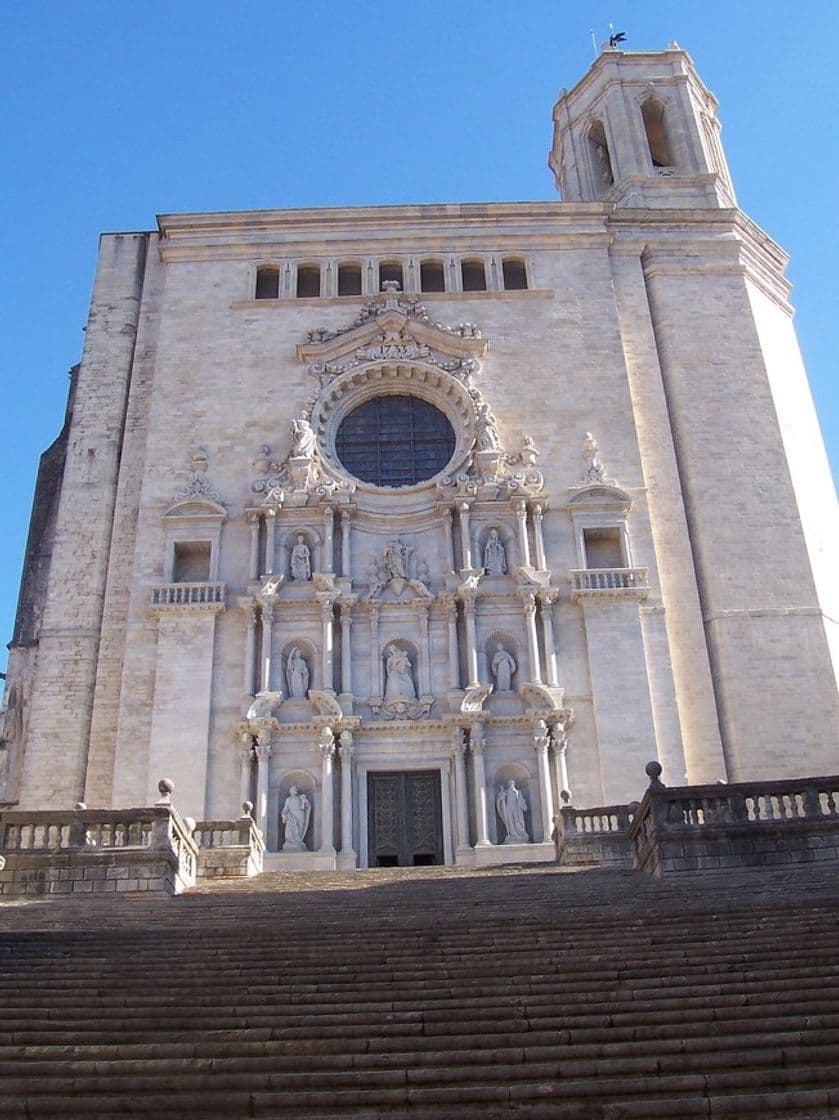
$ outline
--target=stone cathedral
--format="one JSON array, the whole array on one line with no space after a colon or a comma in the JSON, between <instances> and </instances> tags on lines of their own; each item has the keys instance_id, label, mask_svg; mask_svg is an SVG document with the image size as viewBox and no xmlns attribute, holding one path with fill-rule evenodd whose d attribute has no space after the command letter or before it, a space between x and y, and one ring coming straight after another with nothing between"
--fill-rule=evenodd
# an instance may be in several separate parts
<instances>
[{"instance_id":1,"label":"stone cathedral","mask_svg":"<svg viewBox=\"0 0 839 1120\"><path fill-rule=\"evenodd\" d=\"M584 77L554 105L550 164L562 201L160 215L156 232L103 235L82 361L74 373L64 431L42 459L6 688L0 758L2 803L28 809L151 805L161 777L173 780L177 808L196 819L233 818L251 800L274 867L321 869L438 863L473 865L553 859L552 825L558 806L623 804L640 796L645 762L658 758L668 783L740 781L836 771L836 500L793 330L784 253L738 209L720 138L717 102L676 45L657 53L604 50Z\"/></svg>"}]
</instances>

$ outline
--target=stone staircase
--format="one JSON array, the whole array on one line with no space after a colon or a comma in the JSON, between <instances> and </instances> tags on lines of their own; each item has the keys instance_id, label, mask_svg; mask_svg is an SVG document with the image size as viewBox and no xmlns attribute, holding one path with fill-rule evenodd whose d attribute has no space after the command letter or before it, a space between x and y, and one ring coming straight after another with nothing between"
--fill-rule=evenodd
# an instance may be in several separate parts
<instances>
[{"instance_id":1,"label":"stone staircase","mask_svg":"<svg viewBox=\"0 0 839 1120\"><path fill-rule=\"evenodd\" d=\"M828 868L683 874L662 880L619 869L574 871L533 867L470 872L447 868L399 869L312 876L270 874L169 899L94 897L3 903L0 917L0 1117L243 1117L480 1120L519 1117L583 1120L667 1117L839 1117L839 871Z\"/></svg>"}]
</instances>

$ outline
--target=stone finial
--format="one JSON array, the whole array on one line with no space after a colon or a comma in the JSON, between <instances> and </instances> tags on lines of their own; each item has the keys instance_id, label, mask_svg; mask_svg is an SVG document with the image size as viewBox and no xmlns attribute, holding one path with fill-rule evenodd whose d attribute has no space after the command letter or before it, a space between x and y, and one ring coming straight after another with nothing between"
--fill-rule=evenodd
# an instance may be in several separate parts
<instances>
[{"instance_id":1,"label":"stone finial","mask_svg":"<svg viewBox=\"0 0 839 1120\"><path fill-rule=\"evenodd\" d=\"M662 765L657 761L649 761L645 767L645 772L650 780L649 789L661 789L665 788L664 784L660 779L662 772Z\"/></svg>"},{"instance_id":2,"label":"stone finial","mask_svg":"<svg viewBox=\"0 0 839 1120\"><path fill-rule=\"evenodd\" d=\"M252 818L253 802L248 800L242 801L242 818Z\"/></svg>"},{"instance_id":3,"label":"stone finial","mask_svg":"<svg viewBox=\"0 0 839 1120\"><path fill-rule=\"evenodd\" d=\"M158 783L158 789L160 793L160 799L155 803L158 805L171 805L172 801L171 796L174 790L174 783L169 779L163 778Z\"/></svg>"},{"instance_id":4,"label":"stone finial","mask_svg":"<svg viewBox=\"0 0 839 1120\"><path fill-rule=\"evenodd\" d=\"M87 808L87 804L82 801L80 801L75 804L75 811L85 811Z\"/></svg>"},{"instance_id":5,"label":"stone finial","mask_svg":"<svg viewBox=\"0 0 839 1120\"><path fill-rule=\"evenodd\" d=\"M582 483L599 483L605 481L604 469L600 456L597 441L590 432L586 432L582 444Z\"/></svg>"},{"instance_id":6,"label":"stone finial","mask_svg":"<svg viewBox=\"0 0 839 1120\"><path fill-rule=\"evenodd\" d=\"M194 833L197 825L195 818L188 816L182 818L187 831L190 835Z\"/></svg>"},{"instance_id":7,"label":"stone finial","mask_svg":"<svg viewBox=\"0 0 839 1120\"><path fill-rule=\"evenodd\" d=\"M562 789L560 793L561 798L563 803L563 807L570 807L571 803L572 796L570 791L566 789Z\"/></svg>"}]
</instances>

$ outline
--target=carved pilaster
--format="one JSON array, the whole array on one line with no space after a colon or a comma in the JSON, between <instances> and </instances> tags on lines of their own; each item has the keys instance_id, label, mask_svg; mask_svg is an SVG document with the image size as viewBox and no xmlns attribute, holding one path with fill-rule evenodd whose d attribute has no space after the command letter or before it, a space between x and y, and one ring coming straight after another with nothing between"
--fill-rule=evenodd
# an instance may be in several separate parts
<instances>
[{"instance_id":1,"label":"carved pilaster","mask_svg":"<svg viewBox=\"0 0 839 1120\"><path fill-rule=\"evenodd\" d=\"M272 633L274 614L274 607L276 600L272 597L265 597L260 601L262 621L261 641L262 655L261 691L270 691L271 678Z\"/></svg>"},{"instance_id":2,"label":"carved pilaster","mask_svg":"<svg viewBox=\"0 0 839 1120\"><path fill-rule=\"evenodd\" d=\"M265 837L267 820L267 797L269 785L269 761L272 753L271 740L271 731L265 727L258 732L255 750L257 762L257 793L255 811L255 817L257 825Z\"/></svg>"},{"instance_id":3,"label":"carved pilaster","mask_svg":"<svg viewBox=\"0 0 839 1120\"><path fill-rule=\"evenodd\" d=\"M265 511L265 522L266 526L265 541L265 551L264 574L270 575L274 573L277 509L268 507Z\"/></svg>"},{"instance_id":4,"label":"carved pilaster","mask_svg":"<svg viewBox=\"0 0 839 1120\"><path fill-rule=\"evenodd\" d=\"M335 737L331 728L327 726L322 728L319 746L322 759L322 804L321 841L320 852L327 854L334 854L335 850L333 841L334 831L334 774L333 767L335 752Z\"/></svg>"},{"instance_id":5,"label":"carved pilaster","mask_svg":"<svg viewBox=\"0 0 839 1120\"><path fill-rule=\"evenodd\" d=\"M420 689L421 696L431 696L431 654L429 636L429 615L430 611L428 602L423 602L417 605L417 613L419 625L420 643L420 663L419 667Z\"/></svg>"},{"instance_id":6,"label":"carved pilaster","mask_svg":"<svg viewBox=\"0 0 839 1120\"><path fill-rule=\"evenodd\" d=\"M520 588L519 594L522 601L525 627L527 638L531 680L536 683L542 683L539 647L536 626L536 601L535 594L528 589Z\"/></svg>"},{"instance_id":7,"label":"carved pilaster","mask_svg":"<svg viewBox=\"0 0 839 1120\"><path fill-rule=\"evenodd\" d=\"M254 511L249 511L246 515L246 519L249 525L250 533L249 570L249 580L253 581L259 578L259 561L260 525L261 519L259 514Z\"/></svg>"},{"instance_id":8,"label":"carved pilaster","mask_svg":"<svg viewBox=\"0 0 839 1120\"><path fill-rule=\"evenodd\" d=\"M551 840L553 821L553 803L548 753L549 737L547 726L544 720L536 720L534 726L534 745L536 750L541 809L541 840L547 842Z\"/></svg>"},{"instance_id":9,"label":"carved pilaster","mask_svg":"<svg viewBox=\"0 0 839 1120\"><path fill-rule=\"evenodd\" d=\"M461 593L464 611L467 668L469 680L467 688L477 688L480 683L479 677L478 660L476 618L476 602L477 596L474 590L469 590Z\"/></svg>"},{"instance_id":10,"label":"carved pilaster","mask_svg":"<svg viewBox=\"0 0 839 1120\"><path fill-rule=\"evenodd\" d=\"M339 752L341 763L341 851L342 855L355 855L352 845L353 817L353 760L355 753L352 731L345 729L340 734L339 739L340 743Z\"/></svg>"},{"instance_id":11,"label":"carved pilaster","mask_svg":"<svg viewBox=\"0 0 839 1120\"><path fill-rule=\"evenodd\" d=\"M371 600L369 608L370 638L371 645L370 650L370 696L382 698L384 694L383 677L383 666L381 654L379 648L379 605Z\"/></svg>"},{"instance_id":12,"label":"carved pilaster","mask_svg":"<svg viewBox=\"0 0 839 1120\"><path fill-rule=\"evenodd\" d=\"M330 506L325 506L323 511L324 521L324 571L331 574L334 570L334 509Z\"/></svg>"},{"instance_id":13,"label":"carved pilaster","mask_svg":"<svg viewBox=\"0 0 839 1120\"><path fill-rule=\"evenodd\" d=\"M341 632L341 690L343 694L352 694L353 688L352 678L351 647L352 603L342 600L339 605Z\"/></svg>"},{"instance_id":14,"label":"carved pilaster","mask_svg":"<svg viewBox=\"0 0 839 1120\"><path fill-rule=\"evenodd\" d=\"M464 742L464 731L458 727L453 731L452 753L454 763L455 783L457 847L459 852L469 850L467 782L465 758L466 750Z\"/></svg>"},{"instance_id":15,"label":"carved pilaster","mask_svg":"<svg viewBox=\"0 0 839 1120\"><path fill-rule=\"evenodd\" d=\"M547 565L544 546L543 525L544 507L542 503L538 502L533 502L530 506L533 525L536 567L540 570L547 570Z\"/></svg>"},{"instance_id":16,"label":"carved pilaster","mask_svg":"<svg viewBox=\"0 0 839 1120\"><path fill-rule=\"evenodd\" d=\"M554 759L556 785L561 797L563 790L572 795L567 766L568 740L566 728L560 725L554 725L551 729L551 743Z\"/></svg>"},{"instance_id":17,"label":"carved pilaster","mask_svg":"<svg viewBox=\"0 0 839 1120\"><path fill-rule=\"evenodd\" d=\"M530 557L529 543L527 525L527 507L524 499L514 499L512 503L513 511L516 519L519 550L522 565L529 566L531 562Z\"/></svg>"},{"instance_id":18,"label":"carved pilaster","mask_svg":"<svg viewBox=\"0 0 839 1120\"><path fill-rule=\"evenodd\" d=\"M334 690L333 672L334 610L333 611L334 597L326 593L318 592L317 597L321 606L322 628L322 688L326 690Z\"/></svg>"},{"instance_id":19,"label":"carved pilaster","mask_svg":"<svg viewBox=\"0 0 839 1120\"><path fill-rule=\"evenodd\" d=\"M343 577L351 578L351 527L352 511L346 508L342 508L340 513L342 537L341 560L341 573Z\"/></svg>"},{"instance_id":20,"label":"carved pilaster","mask_svg":"<svg viewBox=\"0 0 839 1120\"><path fill-rule=\"evenodd\" d=\"M446 613L448 644L449 684L452 689L459 689L460 683L459 651L457 629L457 602L453 594L440 597Z\"/></svg>"},{"instance_id":21,"label":"carved pilaster","mask_svg":"<svg viewBox=\"0 0 839 1120\"><path fill-rule=\"evenodd\" d=\"M252 697L255 691L256 671L256 629L258 618L257 603L255 599L250 599L244 608L246 620L246 642L244 676L244 692L247 697Z\"/></svg>"},{"instance_id":22,"label":"carved pilaster","mask_svg":"<svg viewBox=\"0 0 839 1120\"><path fill-rule=\"evenodd\" d=\"M461 567L466 570L472 570L471 534L470 531L470 503L465 501L459 501L457 505L459 516L461 540L461 551L462 563Z\"/></svg>"},{"instance_id":23,"label":"carved pilaster","mask_svg":"<svg viewBox=\"0 0 839 1120\"><path fill-rule=\"evenodd\" d=\"M557 592L553 590L538 591L545 654L547 682L550 687L559 687L556 652L555 637L553 622L553 606L557 597Z\"/></svg>"},{"instance_id":24,"label":"carved pilaster","mask_svg":"<svg viewBox=\"0 0 839 1120\"><path fill-rule=\"evenodd\" d=\"M470 734L470 746L473 762L473 776L475 807L475 817L477 838L476 846L489 846L485 765L484 756L486 748L486 742L482 723L477 721L471 725Z\"/></svg>"}]
</instances>

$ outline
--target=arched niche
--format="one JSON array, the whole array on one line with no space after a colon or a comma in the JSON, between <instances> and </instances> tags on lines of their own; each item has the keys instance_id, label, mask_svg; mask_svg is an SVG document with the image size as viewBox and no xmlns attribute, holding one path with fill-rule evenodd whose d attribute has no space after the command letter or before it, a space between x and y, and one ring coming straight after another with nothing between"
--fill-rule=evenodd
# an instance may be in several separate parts
<instances>
[{"instance_id":1,"label":"arched niche","mask_svg":"<svg viewBox=\"0 0 839 1120\"><path fill-rule=\"evenodd\" d=\"M507 522L502 520L494 520L480 526L474 540L474 555L479 566L485 568L489 578L507 575L517 566L519 562L515 532ZM488 565L487 545L491 538L494 531L497 535L504 552L504 572L492 571Z\"/></svg>"},{"instance_id":2,"label":"arched niche","mask_svg":"<svg viewBox=\"0 0 839 1120\"><path fill-rule=\"evenodd\" d=\"M666 103L658 96L651 94L645 97L641 103L641 113L650 157L654 170L672 168L675 164L673 153L666 122Z\"/></svg>"},{"instance_id":3,"label":"arched niche","mask_svg":"<svg viewBox=\"0 0 839 1120\"><path fill-rule=\"evenodd\" d=\"M292 563L293 551L298 542L299 537L303 537L303 542L309 551L310 572L319 571L322 566L322 538L319 532L312 527L299 525L289 528L280 539L280 561L277 570L283 573L287 581L294 583L301 583L306 581L292 579Z\"/></svg>"},{"instance_id":4,"label":"arched niche","mask_svg":"<svg viewBox=\"0 0 839 1120\"><path fill-rule=\"evenodd\" d=\"M268 822L268 849L274 851L282 850L285 839L285 828L281 818L283 808L293 786L309 800L311 808L307 830L303 840L309 851L317 850L319 842L321 807L321 791L319 782L314 774L304 769L293 769L284 772L277 783L270 791L270 798Z\"/></svg>"},{"instance_id":5,"label":"arched niche","mask_svg":"<svg viewBox=\"0 0 839 1120\"><path fill-rule=\"evenodd\" d=\"M319 673L320 669L320 661L317 647L311 639L304 637L295 637L288 640L282 647L280 651L279 662L281 677L280 688L287 700L306 700L310 689L320 687ZM308 676L304 695L300 695L293 691L289 675L290 667L289 663L293 656L296 649L305 663Z\"/></svg>"},{"instance_id":6,"label":"arched niche","mask_svg":"<svg viewBox=\"0 0 839 1120\"><path fill-rule=\"evenodd\" d=\"M503 844L506 838L506 828L498 808L499 794L506 788L508 782L513 781L517 790L523 795L527 806L525 814L525 823L528 840L534 840L534 811L538 815L538 797L537 792L538 784L535 774L525 763L518 761L510 761L502 764L495 769L492 776L492 784L489 793L491 812L491 820L490 837L493 843Z\"/></svg>"},{"instance_id":7,"label":"arched niche","mask_svg":"<svg viewBox=\"0 0 839 1120\"><path fill-rule=\"evenodd\" d=\"M516 692L521 665L520 643L516 637L507 631L501 630L495 630L483 642L482 649L486 666L486 679L494 685L494 695L509 696ZM499 676L501 672L500 666L494 669L493 662L497 654L504 652L510 655L515 663L515 670L508 667L510 679L510 689L499 688Z\"/></svg>"},{"instance_id":8,"label":"arched niche","mask_svg":"<svg viewBox=\"0 0 839 1120\"><path fill-rule=\"evenodd\" d=\"M591 123L586 132L586 146L594 196L596 198L605 196L614 183L614 175L607 138L603 121L598 118Z\"/></svg>"},{"instance_id":9,"label":"arched niche","mask_svg":"<svg viewBox=\"0 0 839 1120\"><path fill-rule=\"evenodd\" d=\"M417 645L409 639L402 637L389 639L382 647L381 654L385 701L411 700L420 697L419 651ZM405 656L399 658L397 651Z\"/></svg>"}]
</instances>

